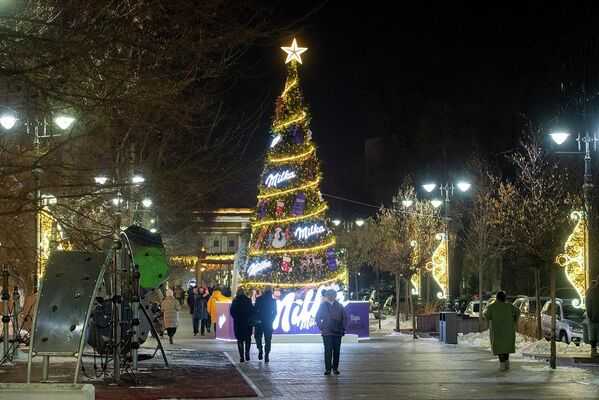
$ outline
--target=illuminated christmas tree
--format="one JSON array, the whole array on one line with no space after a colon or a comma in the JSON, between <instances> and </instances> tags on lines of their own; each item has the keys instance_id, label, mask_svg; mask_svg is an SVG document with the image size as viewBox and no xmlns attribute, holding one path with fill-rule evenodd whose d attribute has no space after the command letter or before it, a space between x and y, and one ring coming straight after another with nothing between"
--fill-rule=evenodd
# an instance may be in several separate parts
<instances>
[{"instance_id":1,"label":"illuminated christmas tree","mask_svg":"<svg viewBox=\"0 0 599 400\"><path fill-rule=\"evenodd\" d=\"M294 38L291 47L281 47L287 54L287 79L281 95L277 98L270 139L263 172L260 179L256 214L252 224L252 232L248 250L248 258L243 275L242 285L252 287L270 284L283 288L304 287L325 284L340 283L345 280L346 272L338 263L334 236L327 223L326 212L328 207L320 192L321 174L310 127L310 114L303 100L298 71L302 55L308 48L299 48Z\"/></svg>"}]
</instances>

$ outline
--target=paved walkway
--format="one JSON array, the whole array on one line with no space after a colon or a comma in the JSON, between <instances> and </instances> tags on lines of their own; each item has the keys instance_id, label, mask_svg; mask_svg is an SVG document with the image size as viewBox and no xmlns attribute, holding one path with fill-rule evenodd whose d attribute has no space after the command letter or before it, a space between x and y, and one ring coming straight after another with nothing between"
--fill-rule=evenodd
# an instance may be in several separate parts
<instances>
[{"instance_id":1,"label":"paved walkway","mask_svg":"<svg viewBox=\"0 0 599 400\"><path fill-rule=\"evenodd\" d=\"M409 336L395 336L374 339L356 344L342 345L340 376L323 377L322 345L316 344L274 344L269 366L257 360L255 347L252 353L252 362L240 364L240 368L266 398L289 399L456 399L597 399L599 395L599 370L562 367L552 371L541 362L536 362L525 359L512 360L512 369L508 372L499 372L496 359L487 352L464 346L442 345L433 339L420 339L414 342ZM234 361L238 360L235 344L191 336L191 321L183 314L182 322L173 347L192 348L204 351L225 351Z\"/></svg>"}]
</instances>

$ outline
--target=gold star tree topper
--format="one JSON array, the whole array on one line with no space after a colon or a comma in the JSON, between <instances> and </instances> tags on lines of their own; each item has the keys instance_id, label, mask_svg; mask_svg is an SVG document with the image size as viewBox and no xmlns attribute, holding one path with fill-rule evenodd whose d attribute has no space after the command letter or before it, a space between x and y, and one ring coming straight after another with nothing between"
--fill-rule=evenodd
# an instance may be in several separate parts
<instances>
[{"instance_id":1,"label":"gold star tree topper","mask_svg":"<svg viewBox=\"0 0 599 400\"><path fill-rule=\"evenodd\" d=\"M309 49L307 48L298 47L298 45L296 39L294 38L290 47L281 47L281 49L287 53L287 57L285 62L286 64L290 62L291 61L295 60L302 64L301 55L303 53Z\"/></svg>"}]
</instances>

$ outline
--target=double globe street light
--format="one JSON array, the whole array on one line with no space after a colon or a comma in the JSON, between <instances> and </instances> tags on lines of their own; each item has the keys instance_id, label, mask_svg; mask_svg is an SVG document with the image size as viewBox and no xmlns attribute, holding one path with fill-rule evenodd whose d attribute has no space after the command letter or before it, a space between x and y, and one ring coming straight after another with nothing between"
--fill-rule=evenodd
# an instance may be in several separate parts
<instances>
[{"instance_id":1,"label":"double globe street light","mask_svg":"<svg viewBox=\"0 0 599 400\"><path fill-rule=\"evenodd\" d=\"M34 229L36 241L35 247L36 247L34 259L35 270L33 278L33 286L37 290L42 266L41 261L41 234L42 234L40 213L43 206L40 190L40 182L42 171L39 165L40 149L40 139L61 136L72 127L76 120L73 116L63 113L58 113L53 116L52 120L53 124L58 130L52 130L52 124L48 123L48 119L45 117L33 120L23 119L23 124L25 128L25 134L33 136L33 146L35 159L32 170L34 181L35 229ZM5 110L0 116L0 126L6 131L11 131L18 126L20 119L16 111L8 107L0 106Z\"/></svg>"},{"instance_id":2,"label":"double globe street light","mask_svg":"<svg viewBox=\"0 0 599 400\"><path fill-rule=\"evenodd\" d=\"M431 193L437 189L440 191L441 199L435 198L431 200L431 204L436 210L444 204L444 213L443 218L445 222L444 226L445 230L447 262L447 278L448 276L447 290L448 304L452 307L452 296L454 292L454 278L452 275L453 272L450 266L451 262L451 257L450 252L451 246L449 245L450 235L450 223L451 221L450 206L451 201L457 189L459 192L466 193L471 189L472 185L471 183L465 180L461 180L455 183L449 183L438 185L433 182L429 182L422 185L422 187L427 193Z\"/></svg>"}]
</instances>

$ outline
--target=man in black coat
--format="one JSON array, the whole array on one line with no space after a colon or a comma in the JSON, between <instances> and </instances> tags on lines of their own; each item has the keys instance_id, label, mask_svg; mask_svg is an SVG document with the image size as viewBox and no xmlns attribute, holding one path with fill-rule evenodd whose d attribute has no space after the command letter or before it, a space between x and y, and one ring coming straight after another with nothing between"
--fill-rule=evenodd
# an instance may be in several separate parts
<instances>
[{"instance_id":1,"label":"man in black coat","mask_svg":"<svg viewBox=\"0 0 599 400\"><path fill-rule=\"evenodd\" d=\"M265 363L269 363L269 354L271 350L271 343L273 331L273 323L277 314L277 305L272 295L271 289L267 287L261 296L256 299L254 311L255 311L255 326L254 335L256 344L259 352L258 359L262 361L263 355L262 338L264 335L265 347L264 359Z\"/></svg>"},{"instance_id":2,"label":"man in black coat","mask_svg":"<svg viewBox=\"0 0 599 400\"><path fill-rule=\"evenodd\" d=\"M325 363L325 375L330 375L332 370L336 375L340 374L338 368L339 364L341 340L345 332L347 318L344 307L335 299L337 294L335 290L326 290L324 293L324 300L317 311L316 318L316 323L320 330L323 339Z\"/></svg>"},{"instance_id":3,"label":"man in black coat","mask_svg":"<svg viewBox=\"0 0 599 400\"><path fill-rule=\"evenodd\" d=\"M230 313L234 322L234 332L237 342L240 358L240 362L250 361L250 352L252 328L250 323L253 317L253 306L251 300L246 296L243 288L238 288L236 296L232 302L230 309Z\"/></svg>"}]
</instances>

